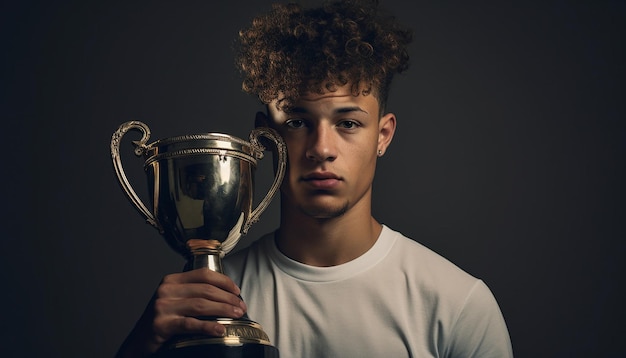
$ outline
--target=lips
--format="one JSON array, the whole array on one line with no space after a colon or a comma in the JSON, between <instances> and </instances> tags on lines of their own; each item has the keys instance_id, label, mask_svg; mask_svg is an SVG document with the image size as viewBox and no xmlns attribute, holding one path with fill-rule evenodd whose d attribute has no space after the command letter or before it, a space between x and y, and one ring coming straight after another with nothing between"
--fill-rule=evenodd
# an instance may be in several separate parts
<instances>
[{"instance_id":1,"label":"lips","mask_svg":"<svg viewBox=\"0 0 626 358\"><path fill-rule=\"evenodd\" d=\"M329 172L314 172L302 177L302 181L313 188L319 190L330 190L335 188L340 184L341 178L333 173Z\"/></svg>"}]
</instances>

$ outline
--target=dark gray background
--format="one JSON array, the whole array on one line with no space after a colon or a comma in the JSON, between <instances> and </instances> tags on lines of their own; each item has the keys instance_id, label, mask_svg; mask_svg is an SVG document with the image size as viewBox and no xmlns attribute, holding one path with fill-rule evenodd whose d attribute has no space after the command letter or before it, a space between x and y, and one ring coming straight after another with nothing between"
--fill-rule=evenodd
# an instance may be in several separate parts
<instances>
[{"instance_id":1,"label":"dark gray background","mask_svg":"<svg viewBox=\"0 0 626 358\"><path fill-rule=\"evenodd\" d=\"M398 115L398 133L386 156L381 160L374 186L374 214L379 220L428 246L487 282L497 297L509 327L516 357L625 357L624 334L625 174L626 132L624 104L625 50L624 45L625 1L382 1L415 30L411 70L399 78L391 94L390 109ZM267 9L269 1L90 2L7 2L1 5L2 55L2 178L2 336L0 356L111 357L164 274L180 270L183 260L169 249L156 231L146 224L121 192L110 163L110 136L125 120L140 119L151 127L154 139L195 132L221 131L246 138L259 103L240 91L239 79L232 65L231 40L253 14ZM273 228L277 222L276 205L272 205L242 244ZM130 154L124 164L138 192L145 190L141 161ZM271 173L261 161L259 187Z\"/></svg>"}]
</instances>

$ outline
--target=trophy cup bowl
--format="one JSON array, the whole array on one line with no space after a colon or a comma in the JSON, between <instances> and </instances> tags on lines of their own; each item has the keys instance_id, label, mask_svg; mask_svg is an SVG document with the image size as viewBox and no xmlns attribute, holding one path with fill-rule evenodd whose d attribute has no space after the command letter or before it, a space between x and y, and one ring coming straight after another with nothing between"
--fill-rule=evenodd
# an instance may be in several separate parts
<instances>
[{"instance_id":1,"label":"trophy cup bowl","mask_svg":"<svg viewBox=\"0 0 626 358\"><path fill-rule=\"evenodd\" d=\"M205 133L179 136L161 139L149 144L150 130L144 122L130 121L122 124L113 135L111 141L111 152L114 168L121 187L130 201L151 225L159 231L170 247L186 259L185 271L205 267L223 274L221 259L235 247L241 235L245 235L252 224L258 221L260 215L267 207L277 191L284 176L286 165L286 146L278 133L270 128L256 128L250 133L248 142L236 137L221 133ZM221 357L278 357L278 351L271 343L260 325L245 316L240 319L213 317L198 317L202 319L214 320L226 326L226 334L222 337L200 336L196 335L176 337L165 344L155 357L188 357L201 355ZM142 132L141 140L133 141L135 156L143 156L152 211L144 204L131 185L124 171L120 155L121 139L130 129ZM262 136L275 143L278 155L273 182L265 196L254 209L254 173L258 160L262 159L265 148L259 143Z\"/></svg>"}]
</instances>

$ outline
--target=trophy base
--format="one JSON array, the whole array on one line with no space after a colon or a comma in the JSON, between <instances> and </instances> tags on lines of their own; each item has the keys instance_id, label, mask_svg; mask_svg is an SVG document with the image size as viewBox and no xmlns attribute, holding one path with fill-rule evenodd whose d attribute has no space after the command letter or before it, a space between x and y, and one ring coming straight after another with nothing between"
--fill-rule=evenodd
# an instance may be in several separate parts
<instances>
[{"instance_id":1,"label":"trophy base","mask_svg":"<svg viewBox=\"0 0 626 358\"><path fill-rule=\"evenodd\" d=\"M271 345L269 339L258 323L250 320L246 317L238 320L223 318L214 319L226 327L226 334L222 337L216 337L193 335L176 337L166 344L157 352L151 358L173 358L202 357L239 358L279 358L279 353L277 348Z\"/></svg>"},{"instance_id":2,"label":"trophy base","mask_svg":"<svg viewBox=\"0 0 626 358\"><path fill-rule=\"evenodd\" d=\"M152 356L152 358L194 358L207 357L230 358L279 358L278 348L263 344L247 343L239 346L232 346L224 344L202 344L184 347L161 350Z\"/></svg>"}]
</instances>

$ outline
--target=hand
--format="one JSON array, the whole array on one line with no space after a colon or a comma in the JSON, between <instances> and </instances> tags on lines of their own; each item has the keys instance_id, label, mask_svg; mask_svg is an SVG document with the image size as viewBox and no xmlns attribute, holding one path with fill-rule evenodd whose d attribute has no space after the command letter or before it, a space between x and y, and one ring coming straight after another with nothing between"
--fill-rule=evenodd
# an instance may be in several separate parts
<instances>
[{"instance_id":1,"label":"hand","mask_svg":"<svg viewBox=\"0 0 626 358\"><path fill-rule=\"evenodd\" d=\"M174 336L184 334L204 334L212 336L222 336L225 332L225 327L217 322L202 320L195 317L214 316L229 318L239 318L243 316L247 309L244 302L239 298L240 290L229 277L205 268L185 272L172 274L164 277L151 300L137 324L120 348L117 357L134 356L144 356L154 352L165 342Z\"/></svg>"}]
</instances>

